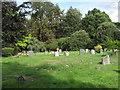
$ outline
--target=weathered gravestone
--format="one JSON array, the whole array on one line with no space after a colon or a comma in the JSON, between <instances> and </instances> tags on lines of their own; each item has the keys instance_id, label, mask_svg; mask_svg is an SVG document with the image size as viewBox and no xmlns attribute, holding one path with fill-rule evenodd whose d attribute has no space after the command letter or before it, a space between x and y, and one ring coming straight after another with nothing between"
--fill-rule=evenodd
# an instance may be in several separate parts
<instances>
[{"instance_id":1,"label":"weathered gravestone","mask_svg":"<svg viewBox=\"0 0 120 90\"><path fill-rule=\"evenodd\" d=\"M80 49L80 53L81 55L84 54L84 49Z\"/></svg>"},{"instance_id":2,"label":"weathered gravestone","mask_svg":"<svg viewBox=\"0 0 120 90\"><path fill-rule=\"evenodd\" d=\"M59 52L57 50L54 54L55 56L59 56Z\"/></svg>"},{"instance_id":3,"label":"weathered gravestone","mask_svg":"<svg viewBox=\"0 0 120 90\"><path fill-rule=\"evenodd\" d=\"M54 54L54 51L50 51L49 54Z\"/></svg>"},{"instance_id":4,"label":"weathered gravestone","mask_svg":"<svg viewBox=\"0 0 120 90\"><path fill-rule=\"evenodd\" d=\"M102 64L107 65L105 64L110 64L110 58L108 54L107 56L103 57L102 60Z\"/></svg>"},{"instance_id":5,"label":"weathered gravestone","mask_svg":"<svg viewBox=\"0 0 120 90\"><path fill-rule=\"evenodd\" d=\"M95 50L92 49L91 52L91 54L95 54Z\"/></svg>"},{"instance_id":6,"label":"weathered gravestone","mask_svg":"<svg viewBox=\"0 0 120 90\"><path fill-rule=\"evenodd\" d=\"M89 49L86 49L85 52L88 53L89 51Z\"/></svg>"},{"instance_id":7,"label":"weathered gravestone","mask_svg":"<svg viewBox=\"0 0 120 90\"><path fill-rule=\"evenodd\" d=\"M70 53L67 51L65 53L66 56L69 56Z\"/></svg>"},{"instance_id":8,"label":"weathered gravestone","mask_svg":"<svg viewBox=\"0 0 120 90\"><path fill-rule=\"evenodd\" d=\"M100 53L103 53L103 49L100 49Z\"/></svg>"},{"instance_id":9,"label":"weathered gravestone","mask_svg":"<svg viewBox=\"0 0 120 90\"><path fill-rule=\"evenodd\" d=\"M34 55L33 51L27 51L27 55L30 56L34 56Z\"/></svg>"}]
</instances>

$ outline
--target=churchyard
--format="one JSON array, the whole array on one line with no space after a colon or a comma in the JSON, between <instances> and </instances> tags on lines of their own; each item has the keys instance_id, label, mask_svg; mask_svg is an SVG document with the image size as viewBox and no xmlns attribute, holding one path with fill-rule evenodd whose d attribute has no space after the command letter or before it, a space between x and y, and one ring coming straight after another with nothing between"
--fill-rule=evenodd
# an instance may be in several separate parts
<instances>
[{"instance_id":1,"label":"churchyard","mask_svg":"<svg viewBox=\"0 0 120 90\"><path fill-rule=\"evenodd\" d=\"M87 52L83 51L85 50L83 49L79 51L70 51L68 56L67 54L66 56L65 52L61 52L60 51L61 55L55 56L56 53L48 53L44 52L38 53L34 53L34 55L22 55L18 57L10 56L12 57L3 57L3 63L2 61L3 71L3 88L118 88L118 75L120 71L118 68L118 54L120 53L116 53L116 55L111 55L112 52L111 51L100 53L98 53L92 54L90 51L86 50ZM102 62L106 55L109 55L110 62L107 64L105 64ZM21 78L22 76L22 79L18 79Z\"/></svg>"}]
</instances>

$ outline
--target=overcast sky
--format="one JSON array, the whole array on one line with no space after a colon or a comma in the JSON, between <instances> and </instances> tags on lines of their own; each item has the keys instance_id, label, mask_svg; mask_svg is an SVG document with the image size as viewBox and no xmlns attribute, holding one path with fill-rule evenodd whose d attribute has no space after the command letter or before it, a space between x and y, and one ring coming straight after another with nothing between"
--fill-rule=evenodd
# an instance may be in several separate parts
<instances>
[{"instance_id":1,"label":"overcast sky","mask_svg":"<svg viewBox=\"0 0 120 90\"><path fill-rule=\"evenodd\" d=\"M48 0L55 4L57 3L61 9L61 10L65 10L65 13L70 7L71 5L73 8L77 8L82 14L84 18L85 14L87 14L88 10L92 10L94 8L100 9L101 11L105 11L110 17L113 22L118 22L118 1L120 1L120 0ZM23 2L27 1L29 0L17 0L18 5L19 4ZM38 0L37 0L35 1L40 1Z\"/></svg>"}]
</instances>

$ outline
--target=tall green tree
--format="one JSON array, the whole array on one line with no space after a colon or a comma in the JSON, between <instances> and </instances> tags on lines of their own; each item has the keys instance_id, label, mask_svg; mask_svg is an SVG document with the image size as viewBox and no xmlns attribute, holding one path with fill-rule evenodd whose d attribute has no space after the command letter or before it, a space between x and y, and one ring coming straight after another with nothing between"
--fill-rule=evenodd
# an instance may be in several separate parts
<instances>
[{"instance_id":1,"label":"tall green tree","mask_svg":"<svg viewBox=\"0 0 120 90\"><path fill-rule=\"evenodd\" d=\"M96 36L96 41L98 44L103 43L103 42L108 40L109 39L114 40L114 36L115 38L114 33L118 31L118 30L114 23L110 22L105 22L103 23L97 28L97 32L95 38Z\"/></svg>"},{"instance_id":2,"label":"tall green tree","mask_svg":"<svg viewBox=\"0 0 120 90\"><path fill-rule=\"evenodd\" d=\"M67 37L74 33L75 32L80 30L81 28L81 19L82 15L79 10L78 10L75 8L70 7L68 11L67 11L65 16L64 14L63 20L61 24L62 28L61 29L61 37Z\"/></svg>"},{"instance_id":3,"label":"tall green tree","mask_svg":"<svg viewBox=\"0 0 120 90\"><path fill-rule=\"evenodd\" d=\"M41 41L48 42L52 39L54 39L56 37L56 33L59 27L60 22L61 18L61 13L62 13L59 7L57 6L59 5L54 5L53 3L49 2L33 2L31 5L31 7L33 11L32 10L31 21L31 25L30 29L31 29L30 31L34 37L35 37L39 40Z\"/></svg>"},{"instance_id":4,"label":"tall green tree","mask_svg":"<svg viewBox=\"0 0 120 90\"><path fill-rule=\"evenodd\" d=\"M24 7L25 10L26 6L24 5L28 3L23 3L22 5L18 6L17 5L15 1L11 2L2 2L2 41L3 39L2 43L3 47L10 46L15 46L13 45L23 37L21 36L26 34L26 20L25 15L26 17L27 12L22 9Z\"/></svg>"},{"instance_id":5,"label":"tall green tree","mask_svg":"<svg viewBox=\"0 0 120 90\"><path fill-rule=\"evenodd\" d=\"M106 22L111 22L111 20L108 15L104 12L102 12L98 9L94 8L93 10L89 11L88 12L82 20L82 29L86 30L87 33L89 33L91 39L93 39L94 43L94 45L97 45L96 39L95 35L96 37L97 29L101 23Z\"/></svg>"}]
</instances>

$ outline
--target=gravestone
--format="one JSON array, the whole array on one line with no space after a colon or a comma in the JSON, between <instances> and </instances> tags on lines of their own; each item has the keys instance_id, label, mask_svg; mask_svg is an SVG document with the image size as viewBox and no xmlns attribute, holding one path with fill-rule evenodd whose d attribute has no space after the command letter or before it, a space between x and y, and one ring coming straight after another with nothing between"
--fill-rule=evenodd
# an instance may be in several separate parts
<instances>
[{"instance_id":1,"label":"gravestone","mask_svg":"<svg viewBox=\"0 0 120 90\"><path fill-rule=\"evenodd\" d=\"M105 48L104 51L105 52L108 50Z\"/></svg>"},{"instance_id":2,"label":"gravestone","mask_svg":"<svg viewBox=\"0 0 120 90\"><path fill-rule=\"evenodd\" d=\"M45 51L46 56L48 53L48 51Z\"/></svg>"},{"instance_id":3,"label":"gravestone","mask_svg":"<svg viewBox=\"0 0 120 90\"><path fill-rule=\"evenodd\" d=\"M110 58L108 54L107 56L103 57L102 60L102 64L107 65L105 64L110 64Z\"/></svg>"},{"instance_id":4,"label":"gravestone","mask_svg":"<svg viewBox=\"0 0 120 90\"><path fill-rule=\"evenodd\" d=\"M86 51L87 54L89 51L89 49L84 50Z\"/></svg>"},{"instance_id":5,"label":"gravestone","mask_svg":"<svg viewBox=\"0 0 120 90\"><path fill-rule=\"evenodd\" d=\"M67 51L65 53L66 56L69 56L70 53Z\"/></svg>"},{"instance_id":6,"label":"gravestone","mask_svg":"<svg viewBox=\"0 0 120 90\"><path fill-rule=\"evenodd\" d=\"M81 55L84 54L84 49L80 49L80 53Z\"/></svg>"},{"instance_id":7,"label":"gravestone","mask_svg":"<svg viewBox=\"0 0 120 90\"><path fill-rule=\"evenodd\" d=\"M27 55L30 56L34 56L34 55L33 51L27 51Z\"/></svg>"},{"instance_id":8,"label":"gravestone","mask_svg":"<svg viewBox=\"0 0 120 90\"><path fill-rule=\"evenodd\" d=\"M92 49L91 52L91 54L95 54L95 50Z\"/></svg>"},{"instance_id":9,"label":"gravestone","mask_svg":"<svg viewBox=\"0 0 120 90\"><path fill-rule=\"evenodd\" d=\"M59 56L59 52L58 51L54 53L55 56Z\"/></svg>"},{"instance_id":10,"label":"gravestone","mask_svg":"<svg viewBox=\"0 0 120 90\"><path fill-rule=\"evenodd\" d=\"M62 49L59 49L59 53L63 52L62 51Z\"/></svg>"},{"instance_id":11,"label":"gravestone","mask_svg":"<svg viewBox=\"0 0 120 90\"><path fill-rule=\"evenodd\" d=\"M50 51L49 54L54 54L54 51Z\"/></svg>"},{"instance_id":12,"label":"gravestone","mask_svg":"<svg viewBox=\"0 0 120 90\"><path fill-rule=\"evenodd\" d=\"M100 49L100 53L103 53L103 49Z\"/></svg>"}]
</instances>

